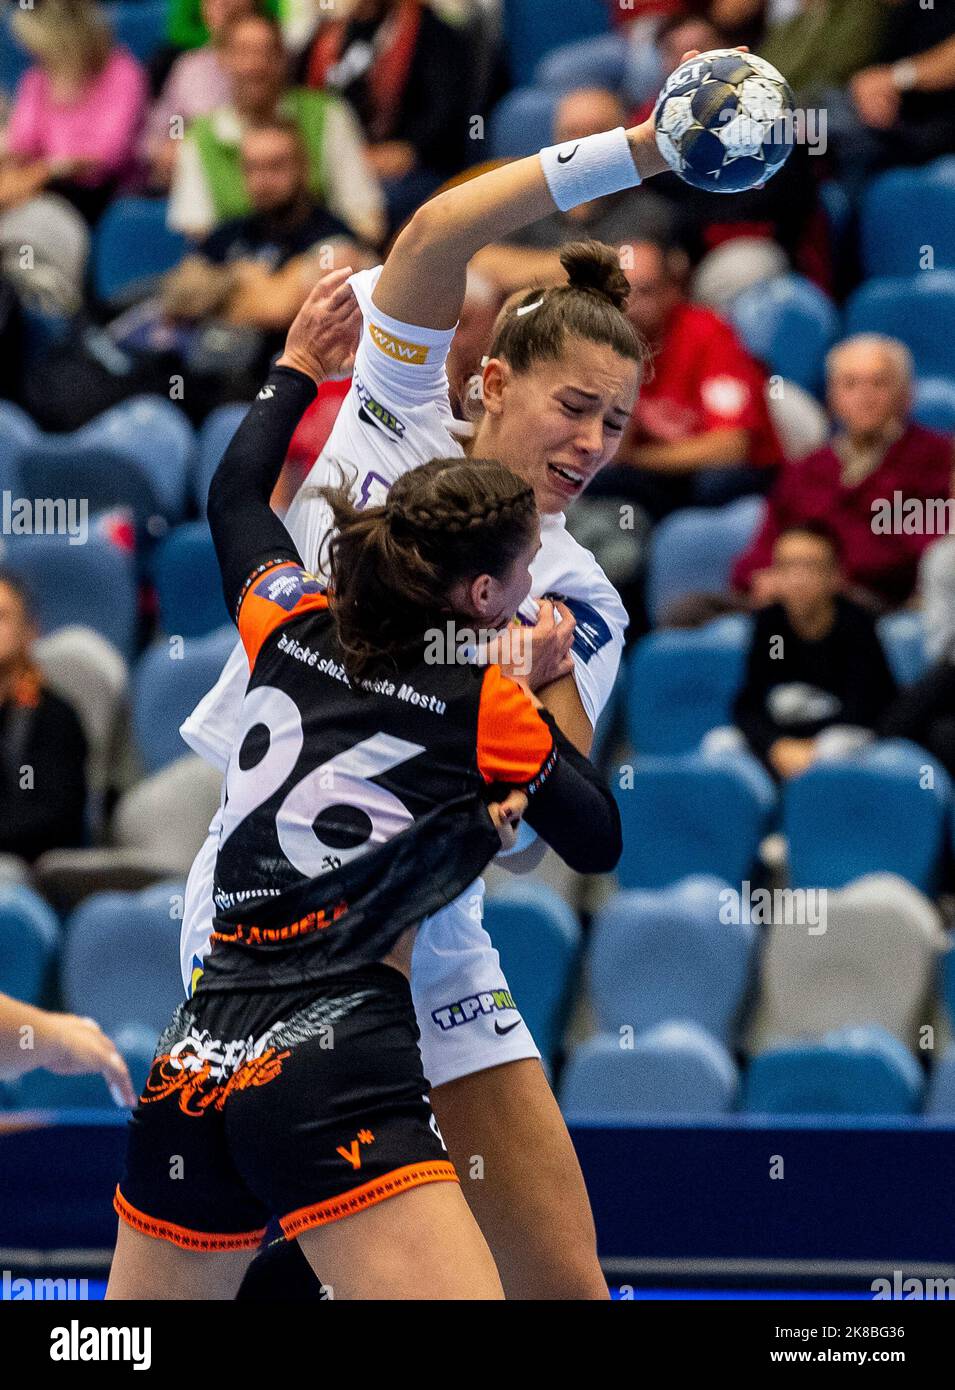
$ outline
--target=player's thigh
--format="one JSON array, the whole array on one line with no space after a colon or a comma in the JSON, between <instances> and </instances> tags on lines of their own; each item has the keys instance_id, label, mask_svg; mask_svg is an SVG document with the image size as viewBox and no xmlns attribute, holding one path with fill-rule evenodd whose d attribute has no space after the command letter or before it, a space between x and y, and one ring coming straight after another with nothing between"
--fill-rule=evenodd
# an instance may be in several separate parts
<instances>
[{"instance_id":1,"label":"player's thigh","mask_svg":"<svg viewBox=\"0 0 955 1390\"><path fill-rule=\"evenodd\" d=\"M508 1298L602 1299L609 1296L597 1259L593 1219L579 1163L555 1098L539 1062L527 1058L486 1069L432 1088L431 1103L467 1200L492 1251Z\"/></svg>"},{"instance_id":2,"label":"player's thigh","mask_svg":"<svg viewBox=\"0 0 955 1390\"><path fill-rule=\"evenodd\" d=\"M198 1252L182 1249L163 1239L143 1234L120 1220L106 1296L109 1300L232 1300L256 1251L252 1250L213 1252Z\"/></svg>"},{"instance_id":3,"label":"player's thigh","mask_svg":"<svg viewBox=\"0 0 955 1390\"><path fill-rule=\"evenodd\" d=\"M504 1296L492 1255L456 1182L436 1182L423 1185L379 1203L362 1212L304 1231L298 1238L312 1268L334 1299L369 1300L496 1300Z\"/></svg>"}]
</instances>

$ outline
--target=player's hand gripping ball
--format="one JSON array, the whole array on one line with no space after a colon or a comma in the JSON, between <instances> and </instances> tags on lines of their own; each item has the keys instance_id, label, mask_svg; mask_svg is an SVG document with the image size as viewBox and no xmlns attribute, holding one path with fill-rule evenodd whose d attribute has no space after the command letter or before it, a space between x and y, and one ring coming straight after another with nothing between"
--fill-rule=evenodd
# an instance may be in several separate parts
<instances>
[{"instance_id":1,"label":"player's hand gripping ball","mask_svg":"<svg viewBox=\"0 0 955 1390\"><path fill-rule=\"evenodd\" d=\"M657 144L663 157L678 176L690 185L710 192L734 193L761 186L781 168L791 152L794 141L794 97L788 83L772 65L756 55L727 49L709 51L685 62L673 72L662 89L654 111Z\"/></svg>"}]
</instances>

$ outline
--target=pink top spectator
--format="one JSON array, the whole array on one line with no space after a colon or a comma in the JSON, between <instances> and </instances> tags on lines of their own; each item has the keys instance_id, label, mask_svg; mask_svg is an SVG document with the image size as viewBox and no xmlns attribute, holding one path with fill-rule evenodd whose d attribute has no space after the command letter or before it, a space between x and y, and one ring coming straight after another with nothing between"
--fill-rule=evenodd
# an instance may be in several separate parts
<instances>
[{"instance_id":1,"label":"pink top spectator","mask_svg":"<svg viewBox=\"0 0 955 1390\"><path fill-rule=\"evenodd\" d=\"M175 61L149 116L148 137L151 142L170 136L170 122L173 117L182 117L186 126L194 118L231 103L231 89L229 79L221 64L216 50L210 45L181 54Z\"/></svg>"},{"instance_id":2,"label":"pink top spectator","mask_svg":"<svg viewBox=\"0 0 955 1390\"><path fill-rule=\"evenodd\" d=\"M97 172L76 181L96 185L128 173L132 167L148 94L147 78L141 66L124 47L114 48L101 74L94 78L76 101L62 105L52 97L48 75L39 67L30 68L19 83L6 135L7 151L27 159L88 159L97 162Z\"/></svg>"}]
</instances>

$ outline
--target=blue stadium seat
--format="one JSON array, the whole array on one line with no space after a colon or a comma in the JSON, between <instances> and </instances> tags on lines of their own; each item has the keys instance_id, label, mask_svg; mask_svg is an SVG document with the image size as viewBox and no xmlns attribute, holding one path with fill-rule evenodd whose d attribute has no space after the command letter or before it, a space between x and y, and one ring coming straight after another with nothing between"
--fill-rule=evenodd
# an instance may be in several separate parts
<instances>
[{"instance_id":1,"label":"blue stadium seat","mask_svg":"<svg viewBox=\"0 0 955 1390\"><path fill-rule=\"evenodd\" d=\"M114 1L103 5L118 43L124 44L142 63L147 62L166 41L168 18L168 6L164 0L141 0L133 5Z\"/></svg>"},{"instance_id":2,"label":"blue stadium seat","mask_svg":"<svg viewBox=\"0 0 955 1390\"><path fill-rule=\"evenodd\" d=\"M636 758L631 771L620 769L616 794L623 824L624 852L616 873L621 888L662 888L689 875L711 875L735 884L752 877L760 843L768 829L776 798L771 778L752 760L736 759L724 762L708 762L696 755L674 758Z\"/></svg>"},{"instance_id":3,"label":"blue stadium seat","mask_svg":"<svg viewBox=\"0 0 955 1390\"><path fill-rule=\"evenodd\" d=\"M204 520L181 524L173 529L158 546L153 563L153 576L158 596L160 620L165 633L191 637L201 636L220 628L230 620L223 597L221 575L208 525Z\"/></svg>"},{"instance_id":4,"label":"blue stadium seat","mask_svg":"<svg viewBox=\"0 0 955 1390\"><path fill-rule=\"evenodd\" d=\"M0 488L13 492L17 489L18 465L22 456L42 435L30 417L19 407L8 401L0 401Z\"/></svg>"},{"instance_id":5,"label":"blue stadium seat","mask_svg":"<svg viewBox=\"0 0 955 1390\"><path fill-rule=\"evenodd\" d=\"M702 1029L690 1024L670 1023L659 1026L635 1038L632 1047L623 1047L620 1035L598 1035L581 1044L570 1057L560 1087L560 1104L569 1123L631 1121L653 1116L722 1115L734 1109L738 1087L738 1070L724 1047Z\"/></svg>"},{"instance_id":6,"label":"blue stadium seat","mask_svg":"<svg viewBox=\"0 0 955 1390\"><path fill-rule=\"evenodd\" d=\"M783 797L783 829L789 843L790 873L793 886L837 889L871 872L899 874L931 897L936 892L945 836L948 830L951 783L946 773L923 749L901 740L873 744L848 760L818 762L785 786ZM931 769L932 786L926 786L925 768Z\"/></svg>"},{"instance_id":7,"label":"blue stadium seat","mask_svg":"<svg viewBox=\"0 0 955 1390\"><path fill-rule=\"evenodd\" d=\"M503 971L527 1027L545 1058L552 1058L559 1048L579 957L581 930L576 916L566 902L553 890L541 883L516 881L487 900L485 907L485 924L500 955Z\"/></svg>"},{"instance_id":8,"label":"blue stadium seat","mask_svg":"<svg viewBox=\"0 0 955 1390\"><path fill-rule=\"evenodd\" d=\"M917 376L946 376L952 373L951 343L955 337L955 272L938 270L905 276L875 279L864 284L852 295L846 306L844 323L846 335L874 332L886 334L901 340L913 354Z\"/></svg>"},{"instance_id":9,"label":"blue stadium seat","mask_svg":"<svg viewBox=\"0 0 955 1390\"><path fill-rule=\"evenodd\" d=\"M179 933L184 885L170 880L137 893L117 892L95 894L84 901L68 918L61 970L61 986L65 1007L75 1013L92 1016L105 1031L112 1034L131 1024L150 1029L154 1039L183 998L179 962Z\"/></svg>"},{"instance_id":10,"label":"blue stadium seat","mask_svg":"<svg viewBox=\"0 0 955 1390\"><path fill-rule=\"evenodd\" d=\"M556 93L532 87L519 87L509 93L498 102L489 116L488 151L490 159L503 159L527 156L553 143L553 129L557 103Z\"/></svg>"},{"instance_id":11,"label":"blue stadium seat","mask_svg":"<svg viewBox=\"0 0 955 1390\"><path fill-rule=\"evenodd\" d=\"M946 1119L955 1119L955 1044L950 1044L935 1066L930 1079L924 1111L925 1115Z\"/></svg>"},{"instance_id":12,"label":"blue stadium seat","mask_svg":"<svg viewBox=\"0 0 955 1390\"><path fill-rule=\"evenodd\" d=\"M941 991L943 1000L947 1009L950 1022L955 1030L955 946L951 946L943 958L941 966Z\"/></svg>"},{"instance_id":13,"label":"blue stadium seat","mask_svg":"<svg viewBox=\"0 0 955 1390\"><path fill-rule=\"evenodd\" d=\"M75 435L45 435L18 457L16 472L16 486L20 496L32 498L84 498L92 515L119 507L128 508L141 535L164 525L160 500L150 479L138 464L122 449L95 439L78 441Z\"/></svg>"},{"instance_id":14,"label":"blue stadium seat","mask_svg":"<svg viewBox=\"0 0 955 1390\"><path fill-rule=\"evenodd\" d=\"M4 12L0 17L0 91L12 96L20 79L34 60L14 38L9 26L15 12L14 6L4 6Z\"/></svg>"},{"instance_id":15,"label":"blue stadium seat","mask_svg":"<svg viewBox=\"0 0 955 1390\"><path fill-rule=\"evenodd\" d=\"M540 59L551 50L561 45L606 32L610 28L609 7L601 0L549 0L545 6L538 0L509 0L503 9L505 51L513 83L530 82Z\"/></svg>"},{"instance_id":16,"label":"blue stadium seat","mask_svg":"<svg viewBox=\"0 0 955 1390\"><path fill-rule=\"evenodd\" d=\"M678 1020L695 1023L731 1049L750 977L757 930L753 924L720 920L730 885L717 878L693 877L662 890L618 894L596 915L587 959L591 1001L599 1030L610 1034L629 1024L637 1034L666 1021Z\"/></svg>"},{"instance_id":17,"label":"blue stadium seat","mask_svg":"<svg viewBox=\"0 0 955 1390\"><path fill-rule=\"evenodd\" d=\"M922 1099L923 1077L915 1057L894 1037L882 1028L872 1026L837 1030L820 1039L778 1044L752 1060L744 1078L743 1109L752 1113L784 1115L797 1114L895 1115L916 1113Z\"/></svg>"},{"instance_id":18,"label":"blue stadium seat","mask_svg":"<svg viewBox=\"0 0 955 1390\"><path fill-rule=\"evenodd\" d=\"M863 269L866 277L913 275L921 271L955 269L955 247L952 243L951 229L955 222L955 182L935 176L931 168L891 169L871 180L866 188L861 209L861 245ZM934 265L923 265L926 246L932 249Z\"/></svg>"},{"instance_id":19,"label":"blue stadium seat","mask_svg":"<svg viewBox=\"0 0 955 1390\"><path fill-rule=\"evenodd\" d=\"M823 291L803 276L793 273L758 283L734 298L728 310L731 321L748 350L765 364L769 372L793 382L817 396L824 390L826 354L838 336L839 320L835 307Z\"/></svg>"},{"instance_id":20,"label":"blue stadium seat","mask_svg":"<svg viewBox=\"0 0 955 1390\"><path fill-rule=\"evenodd\" d=\"M700 629L658 631L645 636L635 647L626 669L625 684L627 731L631 744L641 754L662 756L695 752L707 731L731 721L731 704L742 679L750 625L744 617L732 617L711 623Z\"/></svg>"},{"instance_id":21,"label":"blue stadium seat","mask_svg":"<svg viewBox=\"0 0 955 1390\"><path fill-rule=\"evenodd\" d=\"M916 612L904 611L883 616L878 623L878 634L895 678L902 685L912 684L924 674L928 664L925 648L925 635L922 615Z\"/></svg>"},{"instance_id":22,"label":"blue stadium seat","mask_svg":"<svg viewBox=\"0 0 955 1390\"><path fill-rule=\"evenodd\" d=\"M199 432L195 457L193 489L201 513L205 516L209 485L224 452L248 410L248 404L229 404L214 409L205 419Z\"/></svg>"},{"instance_id":23,"label":"blue stadium seat","mask_svg":"<svg viewBox=\"0 0 955 1390\"><path fill-rule=\"evenodd\" d=\"M728 594L731 588L731 571L735 559L748 545L761 523L765 509L764 499L748 496L718 508L689 508L673 513L652 532L647 581L647 603L651 622L659 623L667 606L676 600L693 593Z\"/></svg>"},{"instance_id":24,"label":"blue stadium seat","mask_svg":"<svg viewBox=\"0 0 955 1390\"><path fill-rule=\"evenodd\" d=\"M14 1101L18 1109L115 1108L106 1083L99 1074L82 1076L61 1076L42 1070L35 1070L22 1077L13 1087ZM143 1089L155 1051L156 1032L142 1027L124 1027L112 1036L117 1048L127 1064L134 1087L138 1094Z\"/></svg>"},{"instance_id":25,"label":"blue stadium seat","mask_svg":"<svg viewBox=\"0 0 955 1390\"><path fill-rule=\"evenodd\" d=\"M179 736L179 726L217 679L228 656L238 639L234 627L227 625L202 637L184 638L181 649L175 641L159 638L140 658L132 677L133 705L132 716L134 733L148 773L153 773L187 753L188 749Z\"/></svg>"},{"instance_id":26,"label":"blue stadium seat","mask_svg":"<svg viewBox=\"0 0 955 1390\"><path fill-rule=\"evenodd\" d=\"M71 435L62 437L74 448L100 446L120 451L136 464L147 479L158 501L162 515L171 522L179 520L185 512L191 463L196 444L195 432L187 416L167 397L155 395L137 395L105 411Z\"/></svg>"},{"instance_id":27,"label":"blue stadium seat","mask_svg":"<svg viewBox=\"0 0 955 1390\"><path fill-rule=\"evenodd\" d=\"M164 200L130 197L118 199L109 206L95 229L91 257L92 288L97 299L105 303L114 300L131 287L150 280L175 266L188 248L184 238L166 227L166 205ZM152 3L132 7L138 10L150 10Z\"/></svg>"},{"instance_id":28,"label":"blue stadium seat","mask_svg":"<svg viewBox=\"0 0 955 1390\"><path fill-rule=\"evenodd\" d=\"M48 969L58 947L59 931L56 917L46 903L30 888L24 885L0 884L0 991L27 1003L38 1003L42 1000Z\"/></svg>"},{"instance_id":29,"label":"blue stadium seat","mask_svg":"<svg viewBox=\"0 0 955 1390\"><path fill-rule=\"evenodd\" d=\"M128 660L134 652L137 627L137 594L134 555L115 542L109 533L108 518L93 518L89 522L89 535L85 544L70 545L67 535L31 535L8 537L2 561L21 577L29 589L43 634L74 624L92 628L108 639Z\"/></svg>"},{"instance_id":30,"label":"blue stadium seat","mask_svg":"<svg viewBox=\"0 0 955 1390\"><path fill-rule=\"evenodd\" d=\"M951 377L929 377L919 379L916 383L912 413L915 420L924 427L937 430L942 433L955 434L955 380Z\"/></svg>"}]
</instances>

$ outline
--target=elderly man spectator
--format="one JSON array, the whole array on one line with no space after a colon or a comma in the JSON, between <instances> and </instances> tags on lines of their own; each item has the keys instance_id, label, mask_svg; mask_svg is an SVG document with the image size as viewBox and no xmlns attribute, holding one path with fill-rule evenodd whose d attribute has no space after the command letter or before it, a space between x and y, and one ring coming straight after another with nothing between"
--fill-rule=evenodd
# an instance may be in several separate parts
<instances>
[{"instance_id":1,"label":"elderly man spectator","mask_svg":"<svg viewBox=\"0 0 955 1390\"><path fill-rule=\"evenodd\" d=\"M637 503L656 521L681 506L712 504L768 488L782 453L764 401L765 373L738 340L732 328L708 308L688 302L682 288L688 265L685 254L673 247L647 241L621 247L621 263L633 288L626 312L654 352L653 375L643 385L631 423L616 460L592 485L589 493L623 497Z\"/></svg>"},{"instance_id":2,"label":"elderly man spectator","mask_svg":"<svg viewBox=\"0 0 955 1390\"><path fill-rule=\"evenodd\" d=\"M197 239L225 220L250 213L251 204L240 161L240 144L245 129L282 117L296 123L306 152L309 193L347 224L357 238L377 245L385 231L385 207L381 187L367 160L365 143L359 124L347 104L328 93L287 86L286 55L278 25L263 15L251 15L233 20L225 30L221 59L231 83L233 101L192 122L182 143L173 177L169 210L169 225Z\"/></svg>"},{"instance_id":3,"label":"elderly man spectator","mask_svg":"<svg viewBox=\"0 0 955 1390\"><path fill-rule=\"evenodd\" d=\"M32 655L35 628L25 590L13 575L0 571L0 853L32 861L48 849L77 847L84 843L87 792L85 770L87 746L80 722L72 707L47 688Z\"/></svg>"},{"instance_id":4,"label":"elderly man spectator","mask_svg":"<svg viewBox=\"0 0 955 1390\"><path fill-rule=\"evenodd\" d=\"M674 219L667 204L651 190L640 187L600 198L563 212L558 211L518 231L504 243L488 246L473 258L472 267L493 283L503 296L534 283L558 283L564 278L559 261L559 250L569 242L592 237L613 246L645 237L667 239L672 231ZM601 88L580 88L566 93L557 105L554 130L554 143L570 143L629 123L620 98Z\"/></svg>"},{"instance_id":5,"label":"elderly man spectator","mask_svg":"<svg viewBox=\"0 0 955 1390\"><path fill-rule=\"evenodd\" d=\"M860 335L836 345L827 358L828 397L835 433L831 442L803 460L784 467L769 498L766 516L758 535L734 566L733 584L761 601L775 541L783 531L805 523L825 521L839 544L847 584L881 607L902 605L913 593L920 556L938 535L933 525L897 524L898 513L906 502L942 502L950 496L953 461L952 439L914 424L909 417L913 368L911 355L902 343L879 335Z\"/></svg>"}]
</instances>

